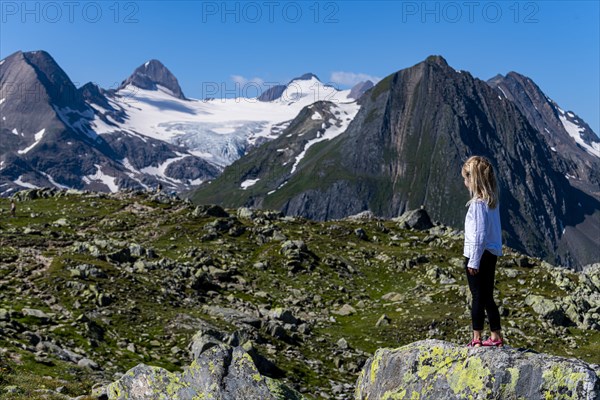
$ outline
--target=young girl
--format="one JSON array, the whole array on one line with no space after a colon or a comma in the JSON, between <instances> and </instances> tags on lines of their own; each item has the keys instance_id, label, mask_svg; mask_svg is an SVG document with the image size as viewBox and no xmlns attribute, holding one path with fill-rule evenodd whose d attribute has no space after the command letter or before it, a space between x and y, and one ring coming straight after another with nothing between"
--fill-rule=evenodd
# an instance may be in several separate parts
<instances>
[{"instance_id":1,"label":"young girl","mask_svg":"<svg viewBox=\"0 0 600 400\"><path fill-rule=\"evenodd\" d=\"M485 157L473 156L468 159L463 166L461 173L464 179L464 184L468 188L471 198L467 204L469 208L465 218L464 243L465 269L469 286L472 296L472 308L471 312L473 333L473 338L467 346L471 347L490 346L503 346L503 340L501 334L500 317L498 308L493 299L495 268L498 256L502 256L502 243L498 193L497 183L492 165ZM484 325L484 312L487 312L491 333L491 337L482 342L481 337Z\"/></svg>"}]
</instances>

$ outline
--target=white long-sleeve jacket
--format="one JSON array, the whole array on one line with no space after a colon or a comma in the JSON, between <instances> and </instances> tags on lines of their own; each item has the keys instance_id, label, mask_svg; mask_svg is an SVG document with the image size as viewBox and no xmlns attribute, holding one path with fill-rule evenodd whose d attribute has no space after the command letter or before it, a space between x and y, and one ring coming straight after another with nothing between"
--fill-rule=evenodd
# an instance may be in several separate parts
<instances>
[{"instance_id":1,"label":"white long-sleeve jacket","mask_svg":"<svg viewBox=\"0 0 600 400\"><path fill-rule=\"evenodd\" d=\"M497 256L502 256L502 238L499 208L499 203L495 209L490 209L485 201L478 199L470 203L465 219L464 238L465 236L463 256L470 258L467 267L475 269L479 269L480 261L483 253L486 249Z\"/></svg>"}]
</instances>

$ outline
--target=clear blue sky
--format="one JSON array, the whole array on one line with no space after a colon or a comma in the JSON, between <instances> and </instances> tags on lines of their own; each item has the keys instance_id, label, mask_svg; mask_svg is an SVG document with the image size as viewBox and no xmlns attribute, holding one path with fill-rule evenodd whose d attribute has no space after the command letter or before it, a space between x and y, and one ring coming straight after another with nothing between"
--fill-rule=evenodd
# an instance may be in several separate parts
<instances>
[{"instance_id":1,"label":"clear blue sky","mask_svg":"<svg viewBox=\"0 0 600 400\"><path fill-rule=\"evenodd\" d=\"M565 2L553 1L454 1L446 2L398 1L394 2L354 1L273 1L249 1L227 2L225 8L222 1L77 1L72 5L62 1L40 2L0 1L0 58L19 50L47 50L79 87L90 80L105 88L115 87L138 66L152 58L159 59L176 75L185 94L197 98L204 97L207 82L213 82L235 93L235 81L276 82L283 83L306 72L314 72L323 82L336 82L340 88L346 88L361 77L383 77L419 62L433 54L442 55L454 68L465 70L482 79L514 70L531 78L564 109L576 111L598 134L600 123L600 10L598 1ZM237 95L256 95L256 85Z\"/></svg>"}]
</instances>

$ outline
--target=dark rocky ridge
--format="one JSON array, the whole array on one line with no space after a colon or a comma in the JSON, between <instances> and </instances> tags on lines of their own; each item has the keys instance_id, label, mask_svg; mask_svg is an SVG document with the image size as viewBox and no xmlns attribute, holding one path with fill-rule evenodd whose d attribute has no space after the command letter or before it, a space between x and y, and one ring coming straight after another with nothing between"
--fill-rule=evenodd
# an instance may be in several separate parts
<instances>
[{"instance_id":1,"label":"dark rocky ridge","mask_svg":"<svg viewBox=\"0 0 600 400\"><path fill-rule=\"evenodd\" d=\"M531 79L515 72L510 72L505 76L499 75L487 81L489 85L497 89L499 95L507 98L515 104L532 126L536 128L541 138L552 151L560 156L548 160L554 169L564 175L569 177L569 184L600 201L600 158L593 155L582 149L567 132L560 119L562 118L583 128L580 136L589 145L594 142L599 144L600 140L587 124L573 112L565 112L552 100L547 97ZM558 243L559 252L568 260L570 254L574 259L589 260L600 259L596 238L600 236L600 213L596 212L574 225L565 226L565 234L560 237Z\"/></svg>"},{"instance_id":2,"label":"dark rocky ridge","mask_svg":"<svg viewBox=\"0 0 600 400\"><path fill-rule=\"evenodd\" d=\"M585 151L581 150L566 131L560 120L561 116L571 121L576 120L584 129L581 134L584 141L590 144L594 142L599 143L600 139L596 136L585 122L574 113L570 111L574 116L570 117L553 101L547 97L537 85L529 78L515 72L509 72L506 76L498 75L486 82L491 86L498 89L498 94L506 98L515 104L530 123L537 130L547 143L549 147L554 147L562 157L551 161L558 161L556 168L582 182L596 187L596 195L600 198L600 158L594 156Z\"/></svg>"},{"instance_id":3,"label":"dark rocky ridge","mask_svg":"<svg viewBox=\"0 0 600 400\"><path fill-rule=\"evenodd\" d=\"M110 90L107 91L101 88L92 82L89 82L78 89L87 103L91 105L96 105L106 110L106 114L98 111L99 110L95 110L96 113L107 125L116 125L106 117L110 116L114 120L121 123L125 121L126 114L123 109L116 108L109 102L108 98L114 94L114 91Z\"/></svg>"},{"instance_id":4,"label":"dark rocky ridge","mask_svg":"<svg viewBox=\"0 0 600 400\"><path fill-rule=\"evenodd\" d=\"M368 80L366 81L357 83L357 84L352 87L350 92L348 96L350 98L359 99L367 90L371 89L374 85L372 81Z\"/></svg>"},{"instance_id":5,"label":"dark rocky ridge","mask_svg":"<svg viewBox=\"0 0 600 400\"><path fill-rule=\"evenodd\" d=\"M272 87L271 87L259 95L258 98L259 101L267 102L275 100L281 97L281 96L285 91L287 87L287 85L276 85Z\"/></svg>"}]
</instances>

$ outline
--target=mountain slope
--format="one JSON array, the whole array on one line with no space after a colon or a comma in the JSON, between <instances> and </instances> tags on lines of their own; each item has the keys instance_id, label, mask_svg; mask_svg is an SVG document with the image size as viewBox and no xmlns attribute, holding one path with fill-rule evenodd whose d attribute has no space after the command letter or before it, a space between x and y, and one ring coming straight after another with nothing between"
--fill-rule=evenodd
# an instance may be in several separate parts
<instances>
[{"instance_id":1,"label":"mountain slope","mask_svg":"<svg viewBox=\"0 0 600 400\"><path fill-rule=\"evenodd\" d=\"M557 104L545 95L539 87L529 78L514 72L510 72L506 76L498 75L487 82L490 86L498 89L500 95L508 99L515 104L532 125L538 130L553 151L560 153L563 162L557 168L565 168L563 172L581 181L600 187L600 139L583 120L571 111L566 112Z\"/></svg>"},{"instance_id":2,"label":"mountain slope","mask_svg":"<svg viewBox=\"0 0 600 400\"><path fill-rule=\"evenodd\" d=\"M78 91L64 72L46 52L36 51L27 53L17 52L5 59L0 66L0 84L2 96L0 107L1 122L0 129L0 193L5 193L18 187L31 187L37 185L80 187L80 175L93 174L95 170L94 165L110 165L110 159L113 154L106 142L94 132L86 122L93 114ZM87 154L84 160L80 154Z\"/></svg>"},{"instance_id":3,"label":"mountain slope","mask_svg":"<svg viewBox=\"0 0 600 400\"><path fill-rule=\"evenodd\" d=\"M498 75L487 82L490 86L498 89L500 95L512 101L537 131L548 147L560 157L552 157L553 168L565 175L571 185L600 201L600 139L583 120L571 111L566 112L555 102L546 96L536 84L529 78L514 72L509 72L506 76ZM600 235L600 213L594 213L575 225L565 226L563 234L560 238L558 244L561 253L568 254L573 254L575 259L590 259L586 254L597 245L597 239Z\"/></svg>"},{"instance_id":4,"label":"mountain slope","mask_svg":"<svg viewBox=\"0 0 600 400\"><path fill-rule=\"evenodd\" d=\"M598 252L599 238L590 238L575 255L559 245L565 226L575 226L591 219L593 225L600 208L598 199L571 185L569 180L554 167L560 163L560 156L549 148L535 129L512 102L499 97L494 89L466 72L459 72L448 66L443 58L433 56L421 63L388 76L359 99L360 109L344 133L331 140L320 143L309 150L293 172L289 165L277 165L271 169L275 173L263 170L255 163L231 165L240 178L257 169L266 175L273 175L288 183L271 193L276 188L256 187L253 191L221 190L232 185L227 170L217 179L200 187L192 197L195 202L220 201L229 206L241 204L280 209L287 214L322 220L339 218L368 209L381 216L394 217L409 209L424 205L436 219L455 227L462 227L468 195L460 177L461 164L472 154L488 156L496 166L501 190L501 208L505 240L508 245L566 266L577 267L600 259ZM273 151L265 146L246 156L256 160L265 159L259 154ZM282 135L299 136L291 125ZM303 125L309 123L305 112Z\"/></svg>"}]
</instances>

